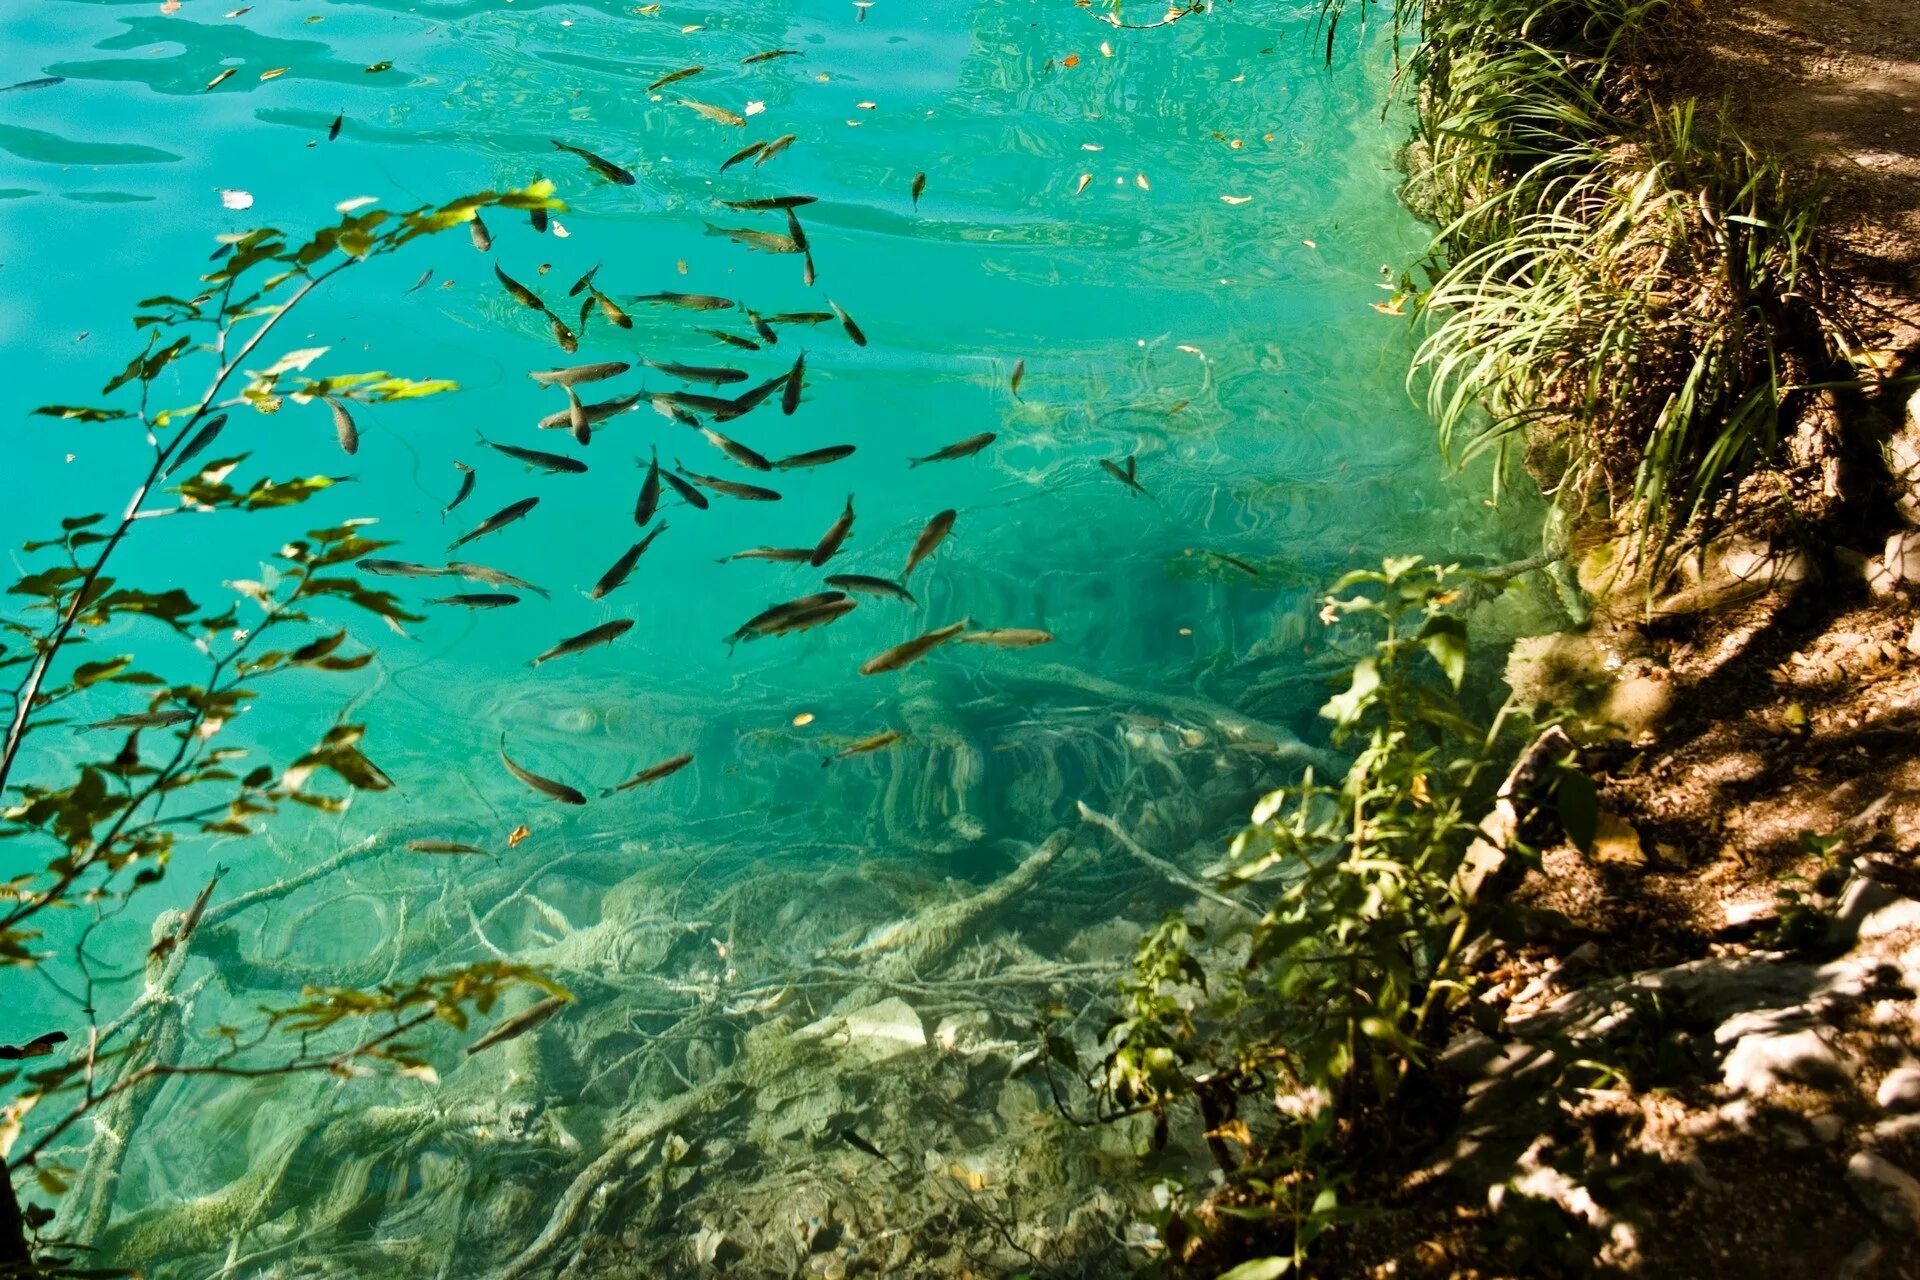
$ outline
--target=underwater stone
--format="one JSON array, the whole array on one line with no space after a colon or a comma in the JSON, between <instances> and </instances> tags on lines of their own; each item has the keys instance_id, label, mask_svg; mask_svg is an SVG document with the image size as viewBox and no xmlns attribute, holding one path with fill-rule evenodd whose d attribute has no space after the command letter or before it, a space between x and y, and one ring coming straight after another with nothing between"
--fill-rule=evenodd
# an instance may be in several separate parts
<instances>
[{"instance_id":1,"label":"underwater stone","mask_svg":"<svg viewBox=\"0 0 1920 1280\"><path fill-rule=\"evenodd\" d=\"M867 1063L877 1063L927 1046L928 1039L919 1015L903 1000L893 997L843 1015L824 1018L801 1029L796 1035L803 1038L819 1038L836 1047L844 1047Z\"/></svg>"}]
</instances>

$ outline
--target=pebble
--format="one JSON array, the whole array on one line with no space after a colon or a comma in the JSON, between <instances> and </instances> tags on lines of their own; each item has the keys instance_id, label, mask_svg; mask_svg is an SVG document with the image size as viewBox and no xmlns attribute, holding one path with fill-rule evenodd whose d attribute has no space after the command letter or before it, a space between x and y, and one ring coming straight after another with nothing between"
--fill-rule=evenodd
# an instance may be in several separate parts
<instances>
[{"instance_id":1,"label":"pebble","mask_svg":"<svg viewBox=\"0 0 1920 1280\"><path fill-rule=\"evenodd\" d=\"M1881 1083L1876 1094L1876 1100L1882 1109L1897 1112L1908 1112L1920 1110L1920 1066L1906 1064L1889 1073Z\"/></svg>"},{"instance_id":2,"label":"pebble","mask_svg":"<svg viewBox=\"0 0 1920 1280\"><path fill-rule=\"evenodd\" d=\"M1881 1156L1867 1151L1859 1151L1847 1161L1846 1177L1855 1194L1888 1230L1904 1234L1920 1233L1920 1182Z\"/></svg>"},{"instance_id":3,"label":"pebble","mask_svg":"<svg viewBox=\"0 0 1920 1280\"><path fill-rule=\"evenodd\" d=\"M1722 1068L1724 1083L1736 1092L1758 1097L1789 1083L1816 1085L1845 1083L1848 1074L1836 1048L1812 1028L1786 1032L1758 1032L1741 1037L1726 1056Z\"/></svg>"}]
</instances>

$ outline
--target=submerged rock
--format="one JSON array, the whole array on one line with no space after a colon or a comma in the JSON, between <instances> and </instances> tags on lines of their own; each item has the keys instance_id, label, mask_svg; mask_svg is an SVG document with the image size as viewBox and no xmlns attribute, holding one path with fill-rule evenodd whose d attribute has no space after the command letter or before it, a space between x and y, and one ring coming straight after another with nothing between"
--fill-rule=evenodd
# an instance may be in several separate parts
<instances>
[{"instance_id":1,"label":"submerged rock","mask_svg":"<svg viewBox=\"0 0 1920 1280\"><path fill-rule=\"evenodd\" d=\"M928 1040L921 1018L904 1000L894 997L848 1013L824 1018L803 1028L796 1034L801 1037L822 1039L831 1046L845 1048L852 1055L869 1064L876 1063L926 1047Z\"/></svg>"}]
</instances>

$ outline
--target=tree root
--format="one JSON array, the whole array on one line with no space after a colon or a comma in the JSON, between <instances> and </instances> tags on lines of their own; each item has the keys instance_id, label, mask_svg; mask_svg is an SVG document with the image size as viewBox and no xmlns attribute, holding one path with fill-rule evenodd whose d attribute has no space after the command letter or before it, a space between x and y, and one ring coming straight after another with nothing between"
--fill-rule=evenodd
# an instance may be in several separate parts
<instances>
[{"instance_id":1,"label":"tree root","mask_svg":"<svg viewBox=\"0 0 1920 1280\"><path fill-rule=\"evenodd\" d=\"M1253 921L1260 919L1260 913L1186 873L1173 864L1155 856L1142 847L1110 817L1093 810L1082 801L1078 806L1082 820L1110 832L1128 855L1166 881L1194 894L1227 908L1243 919Z\"/></svg>"}]
</instances>

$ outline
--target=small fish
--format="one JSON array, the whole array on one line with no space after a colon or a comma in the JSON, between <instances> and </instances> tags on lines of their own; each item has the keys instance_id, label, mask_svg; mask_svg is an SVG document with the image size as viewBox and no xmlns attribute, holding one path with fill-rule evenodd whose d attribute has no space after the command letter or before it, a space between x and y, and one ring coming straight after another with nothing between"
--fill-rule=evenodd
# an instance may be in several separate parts
<instances>
[{"instance_id":1,"label":"small fish","mask_svg":"<svg viewBox=\"0 0 1920 1280\"><path fill-rule=\"evenodd\" d=\"M641 395L637 392L626 396L582 406L584 417L589 424L594 424L632 409L639 402ZM574 414L571 404L568 408L549 415L539 421L536 425L542 430L563 429L572 429L574 425Z\"/></svg>"},{"instance_id":2,"label":"small fish","mask_svg":"<svg viewBox=\"0 0 1920 1280\"><path fill-rule=\"evenodd\" d=\"M761 560L778 563L810 563L815 549L811 547L794 548L756 547L734 553L717 561L723 564L736 560Z\"/></svg>"},{"instance_id":3,"label":"small fish","mask_svg":"<svg viewBox=\"0 0 1920 1280\"><path fill-rule=\"evenodd\" d=\"M446 574L448 570L420 564L388 559L368 558L357 561L356 567L365 572L383 576L405 577L412 578L440 576Z\"/></svg>"},{"instance_id":4,"label":"small fish","mask_svg":"<svg viewBox=\"0 0 1920 1280\"><path fill-rule=\"evenodd\" d=\"M411 287L406 291L407 295L417 291L430 281L434 274L434 268L427 268Z\"/></svg>"},{"instance_id":5,"label":"small fish","mask_svg":"<svg viewBox=\"0 0 1920 1280\"><path fill-rule=\"evenodd\" d=\"M970 620L963 620L928 632L893 647L871 658L861 665L858 672L864 676L896 671L919 661L934 649L952 640L971 626Z\"/></svg>"},{"instance_id":6,"label":"small fish","mask_svg":"<svg viewBox=\"0 0 1920 1280\"><path fill-rule=\"evenodd\" d=\"M492 533L526 516L539 502L539 497L530 497L515 502L488 517L473 529L450 544L450 551L488 534Z\"/></svg>"},{"instance_id":7,"label":"small fish","mask_svg":"<svg viewBox=\"0 0 1920 1280\"><path fill-rule=\"evenodd\" d=\"M773 49L746 56L740 60L741 65L751 65L790 56L801 56L803 51L791 49Z\"/></svg>"},{"instance_id":8,"label":"small fish","mask_svg":"<svg viewBox=\"0 0 1920 1280\"><path fill-rule=\"evenodd\" d=\"M495 263L493 269L497 278L513 299L526 308L550 315L546 306L535 293L509 276Z\"/></svg>"},{"instance_id":9,"label":"small fish","mask_svg":"<svg viewBox=\"0 0 1920 1280\"><path fill-rule=\"evenodd\" d=\"M911 196L913 207L917 209L918 202L923 194L926 187L926 175L923 171L916 174L912 181L911 188Z\"/></svg>"},{"instance_id":10,"label":"small fish","mask_svg":"<svg viewBox=\"0 0 1920 1280\"><path fill-rule=\"evenodd\" d=\"M329 396L324 398L331 411L339 445L343 452L349 455L356 453L359 446L359 433L354 420L344 405L337 398Z\"/></svg>"},{"instance_id":11,"label":"small fish","mask_svg":"<svg viewBox=\"0 0 1920 1280\"><path fill-rule=\"evenodd\" d=\"M1019 390L1024 377L1025 369L1024 357L1016 360L1010 379L1010 391L1015 398L1019 398Z\"/></svg>"},{"instance_id":12,"label":"small fish","mask_svg":"<svg viewBox=\"0 0 1920 1280\"><path fill-rule=\"evenodd\" d=\"M830 527L816 546L810 561L811 565L816 568L824 566L840 549L851 532L855 518L852 495L849 493L843 512Z\"/></svg>"},{"instance_id":13,"label":"small fish","mask_svg":"<svg viewBox=\"0 0 1920 1280\"><path fill-rule=\"evenodd\" d=\"M228 414L220 413L209 419L175 457L168 467L166 474L170 476L176 470L204 450L217 437L228 421Z\"/></svg>"},{"instance_id":14,"label":"small fish","mask_svg":"<svg viewBox=\"0 0 1920 1280\"><path fill-rule=\"evenodd\" d=\"M678 471L689 480L720 495L748 501L781 501L782 495L770 489L690 472L677 457L674 463Z\"/></svg>"},{"instance_id":15,"label":"small fish","mask_svg":"<svg viewBox=\"0 0 1920 1280\"><path fill-rule=\"evenodd\" d=\"M531 665L536 667L556 658L573 655L598 646L610 643L626 633L635 625L632 619L616 619L596 626L576 635L563 639L533 659Z\"/></svg>"},{"instance_id":16,"label":"small fish","mask_svg":"<svg viewBox=\"0 0 1920 1280\"><path fill-rule=\"evenodd\" d=\"M1244 572L1251 577L1257 578L1261 576L1261 570L1244 560L1229 554L1209 550L1204 553L1210 557L1230 565Z\"/></svg>"},{"instance_id":17,"label":"small fish","mask_svg":"<svg viewBox=\"0 0 1920 1280\"><path fill-rule=\"evenodd\" d=\"M837 574L826 576L826 585L850 592L895 598L917 606L917 600L903 584L875 576L855 574Z\"/></svg>"},{"instance_id":18,"label":"small fish","mask_svg":"<svg viewBox=\"0 0 1920 1280\"><path fill-rule=\"evenodd\" d=\"M802 244L803 260L803 271L802 278L804 287L814 287L816 280L816 267L809 248L804 244L804 232L800 232L798 221L789 214L789 220L796 233L794 238Z\"/></svg>"},{"instance_id":19,"label":"small fish","mask_svg":"<svg viewBox=\"0 0 1920 1280\"><path fill-rule=\"evenodd\" d=\"M619 557L600 578L589 594L590 599L602 599L623 584L630 574L640 557L659 534L665 531L668 526L663 521Z\"/></svg>"},{"instance_id":20,"label":"small fish","mask_svg":"<svg viewBox=\"0 0 1920 1280\"><path fill-rule=\"evenodd\" d=\"M755 167L760 167L790 146L798 139L796 134L786 134L775 139L766 144L755 160Z\"/></svg>"},{"instance_id":21,"label":"small fish","mask_svg":"<svg viewBox=\"0 0 1920 1280\"><path fill-rule=\"evenodd\" d=\"M668 291L634 296L628 300L636 302L644 302L655 305L668 305L691 310L716 310L731 309L737 305L730 300L711 295L693 294Z\"/></svg>"},{"instance_id":22,"label":"small fish","mask_svg":"<svg viewBox=\"0 0 1920 1280\"><path fill-rule=\"evenodd\" d=\"M730 458L748 468L761 471L771 471L772 463L758 452L703 425L699 430L706 439L720 449Z\"/></svg>"},{"instance_id":23,"label":"small fish","mask_svg":"<svg viewBox=\"0 0 1920 1280\"><path fill-rule=\"evenodd\" d=\"M733 403L729 398L698 393L678 391L669 391L657 394L654 398L656 409L661 402L687 411L712 414L722 414L727 412ZM670 413L666 415L689 425L697 425L697 421L689 422L682 416Z\"/></svg>"},{"instance_id":24,"label":"small fish","mask_svg":"<svg viewBox=\"0 0 1920 1280\"><path fill-rule=\"evenodd\" d=\"M777 390L782 390L787 384L791 374L784 373L762 383L732 399L724 409L716 411L715 416L718 421L729 421L750 412Z\"/></svg>"},{"instance_id":25,"label":"small fish","mask_svg":"<svg viewBox=\"0 0 1920 1280\"><path fill-rule=\"evenodd\" d=\"M525 590L545 598L549 595L548 591L531 583L497 569L471 562L451 562L442 572L484 585Z\"/></svg>"},{"instance_id":26,"label":"small fish","mask_svg":"<svg viewBox=\"0 0 1920 1280\"><path fill-rule=\"evenodd\" d=\"M946 509L932 517L916 539L899 580L904 584L916 566L928 557L945 539L950 533L957 517L955 509Z\"/></svg>"},{"instance_id":27,"label":"small fish","mask_svg":"<svg viewBox=\"0 0 1920 1280\"><path fill-rule=\"evenodd\" d=\"M1099 460L1100 467L1140 496L1150 496L1136 478L1136 460L1134 455L1128 455L1123 466L1105 458Z\"/></svg>"},{"instance_id":28,"label":"small fish","mask_svg":"<svg viewBox=\"0 0 1920 1280\"><path fill-rule=\"evenodd\" d=\"M653 92L669 84L692 77L701 73L705 70L704 66L694 65L670 72L651 82L647 87L647 92Z\"/></svg>"},{"instance_id":29,"label":"small fish","mask_svg":"<svg viewBox=\"0 0 1920 1280\"><path fill-rule=\"evenodd\" d=\"M656 782L678 772L694 760L693 754L681 754L641 770L625 782L603 790L602 795L604 797Z\"/></svg>"},{"instance_id":30,"label":"small fish","mask_svg":"<svg viewBox=\"0 0 1920 1280\"><path fill-rule=\"evenodd\" d=\"M528 377L541 385L568 387L609 379L627 371L632 366L622 361L604 361L556 369L529 372Z\"/></svg>"},{"instance_id":31,"label":"small fish","mask_svg":"<svg viewBox=\"0 0 1920 1280\"><path fill-rule=\"evenodd\" d=\"M623 329L630 329L634 326L632 319L612 298L594 288L590 293L590 301L597 305L608 321ZM587 311L583 305L583 314Z\"/></svg>"},{"instance_id":32,"label":"small fish","mask_svg":"<svg viewBox=\"0 0 1920 1280\"><path fill-rule=\"evenodd\" d=\"M473 855L492 856L491 851L474 845L448 840L426 838L406 841L405 848L414 852L441 855Z\"/></svg>"},{"instance_id":33,"label":"small fish","mask_svg":"<svg viewBox=\"0 0 1920 1280\"><path fill-rule=\"evenodd\" d=\"M576 443L584 447L590 444L592 436L591 425L587 418L584 406L573 387L567 386L563 388L567 402L568 428Z\"/></svg>"},{"instance_id":34,"label":"small fish","mask_svg":"<svg viewBox=\"0 0 1920 1280\"><path fill-rule=\"evenodd\" d=\"M744 245L750 249L776 254L789 254L802 252L801 246L792 236L746 228L725 228L706 223L706 234L710 236L722 236Z\"/></svg>"},{"instance_id":35,"label":"small fish","mask_svg":"<svg viewBox=\"0 0 1920 1280\"><path fill-rule=\"evenodd\" d=\"M520 597L511 594L501 593L458 593L450 596L426 600L427 604L461 606L473 609L489 609L510 606L520 602Z\"/></svg>"},{"instance_id":36,"label":"small fish","mask_svg":"<svg viewBox=\"0 0 1920 1280\"><path fill-rule=\"evenodd\" d=\"M860 328L846 311L833 301L829 300L830 307L843 326L849 337L856 345L864 347L867 343L867 339Z\"/></svg>"},{"instance_id":37,"label":"small fish","mask_svg":"<svg viewBox=\"0 0 1920 1280\"><path fill-rule=\"evenodd\" d=\"M330 124L327 133L328 141L336 141L344 124L344 112L337 114Z\"/></svg>"},{"instance_id":38,"label":"small fish","mask_svg":"<svg viewBox=\"0 0 1920 1280\"><path fill-rule=\"evenodd\" d=\"M514 1039L539 1026L571 1002L571 996L550 996L521 1012L505 1018L469 1047L466 1052L470 1056L494 1045Z\"/></svg>"},{"instance_id":39,"label":"small fish","mask_svg":"<svg viewBox=\"0 0 1920 1280\"><path fill-rule=\"evenodd\" d=\"M720 201L722 205L732 209L746 211L788 210L817 202L818 197L807 195L786 195L735 201Z\"/></svg>"},{"instance_id":40,"label":"small fish","mask_svg":"<svg viewBox=\"0 0 1920 1280\"><path fill-rule=\"evenodd\" d=\"M971 631L957 638L960 643L987 645L1003 648L1027 648L1051 643L1055 638L1051 632L1041 629L1002 628Z\"/></svg>"},{"instance_id":41,"label":"small fish","mask_svg":"<svg viewBox=\"0 0 1920 1280\"><path fill-rule=\"evenodd\" d=\"M82 727L90 730L105 729L136 729L161 728L186 722L194 719L194 712L182 710L159 710L121 715L88 724Z\"/></svg>"},{"instance_id":42,"label":"small fish","mask_svg":"<svg viewBox=\"0 0 1920 1280\"><path fill-rule=\"evenodd\" d=\"M808 276L803 283L812 285L810 247L805 230L790 205L783 210L788 224L788 236L807 257L808 267Z\"/></svg>"},{"instance_id":43,"label":"small fish","mask_svg":"<svg viewBox=\"0 0 1920 1280\"><path fill-rule=\"evenodd\" d=\"M771 606L743 623L728 639L729 645L763 634L767 628L787 618L804 614L820 607L845 601L847 593L828 590Z\"/></svg>"},{"instance_id":44,"label":"small fish","mask_svg":"<svg viewBox=\"0 0 1920 1280\"><path fill-rule=\"evenodd\" d=\"M547 310L544 314L549 323L551 331L557 343L566 354L573 354L577 349L577 337L569 327L556 315Z\"/></svg>"},{"instance_id":45,"label":"small fish","mask_svg":"<svg viewBox=\"0 0 1920 1280\"><path fill-rule=\"evenodd\" d=\"M480 216L476 213L470 221L470 238L475 249L483 253L490 252L492 241L490 233Z\"/></svg>"},{"instance_id":46,"label":"small fish","mask_svg":"<svg viewBox=\"0 0 1920 1280\"><path fill-rule=\"evenodd\" d=\"M658 413L672 421L697 429L701 424L701 420L686 408L663 395L654 395L649 402Z\"/></svg>"},{"instance_id":47,"label":"small fish","mask_svg":"<svg viewBox=\"0 0 1920 1280\"><path fill-rule=\"evenodd\" d=\"M746 371L729 367L707 367L649 360L642 360L648 366L681 380L716 385L724 385L746 381L750 375Z\"/></svg>"},{"instance_id":48,"label":"small fish","mask_svg":"<svg viewBox=\"0 0 1920 1280\"><path fill-rule=\"evenodd\" d=\"M732 334L722 330L712 329L701 329L697 331L726 344L743 350L756 351L761 349L761 344L739 335Z\"/></svg>"},{"instance_id":49,"label":"small fish","mask_svg":"<svg viewBox=\"0 0 1920 1280\"><path fill-rule=\"evenodd\" d=\"M658 509L661 493L661 474L658 465L656 448L652 455L647 474L637 499L634 514L635 526L644 527L650 523Z\"/></svg>"},{"instance_id":50,"label":"small fish","mask_svg":"<svg viewBox=\"0 0 1920 1280\"><path fill-rule=\"evenodd\" d=\"M727 159L721 166L722 172L736 164L760 154L765 150L767 143L763 141L758 141L750 144Z\"/></svg>"},{"instance_id":51,"label":"small fish","mask_svg":"<svg viewBox=\"0 0 1920 1280\"><path fill-rule=\"evenodd\" d=\"M710 508L710 502L704 494L679 476L670 471L661 472L662 477L683 501L697 509L704 510Z\"/></svg>"},{"instance_id":52,"label":"small fish","mask_svg":"<svg viewBox=\"0 0 1920 1280\"><path fill-rule=\"evenodd\" d=\"M746 123L745 117L728 109L692 100L681 99L679 105L687 108L706 119L719 124L735 127L743 127Z\"/></svg>"},{"instance_id":53,"label":"small fish","mask_svg":"<svg viewBox=\"0 0 1920 1280\"><path fill-rule=\"evenodd\" d=\"M631 171L588 150L550 138L553 147L576 156L585 161L596 173L610 181L622 185L634 185L637 179Z\"/></svg>"},{"instance_id":54,"label":"small fish","mask_svg":"<svg viewBox=\"0 0 1920 1280\"><path fill-rule=\"evenodd\" d=\"M943 448L929 455L908 460L910 469L922 464L964 458L978 453L993 443L997 438L997 433L986 432L972 436Z\"/></svg>"},{"instance_id":55,"label":"small fish","mask_svg":"<svg viewBox=\"0 0 1920 1280\"><path fill-rule=\"evenodd\" d=\"M476 433L482 444L528 465L537 467L552 473L581 474L588 470L587 465L577 459L551 452L498 443Z\"/></svg>"},{"instance_id":56,"label":"small fish","mask_svg":"<svg viewBox=\"0 0 1920 1280\"><path fill-rule=\"evenodd\" d=\"M825 312L812 311L806 312L780 313L767 318L769 324L801 324L814 325L836 319L836 314L831 311Z\"/></svg>"},{"instance_id":57,"label":"small fish","mask_svg":"<svg viewBox=\"0 0 1920 1280\"><path fill-rule=\"evenodd\" d=\"M860 1151L879 1159L898 1170L898 1167L875 1146L849 1126L838 1130L837 1136ZM864 21L865 9L863 6L860 11L860 21Z\"/></svg>"},{"instance_id":58,"label":"small fish","mask_svg":"<svg viewBox=\"0 0 1920 1280\"><path fill-rule=\"evenodd\" d=\"M792 416L799 406L804 381L805 363L805 354L803 351L797 358L785 381L782 391L781 407L784 416Z\"/></svg>"},{"instance_id":59,"label":"small fish","mask_svg":"<svg viewBox=\"0 0 1920 1280\"><path fill-rule=\"evenodd\" d=\"M826 767L834 760L842 760L877 751L899 741L905 736L899 730L887 730L856 742L841 750L829 759L822 761L822 767Z\"/></svg>"},{"instance_id":60,"label":"small fish","mask_svg":"<svg viewBox=\"0 0 1920 1280\"><path fill-rule=\"evenodd\" d=\"M838 461L850 456L857 450L853 445L836 445L813 450L776 460L772 464L776 470L803 469Z\"/></svg>"},{"instance_id":61,"label":"small fish","mask_svg":"<svg viewBox=\"0 0 1920 1280\"><path fill-rule=\"evenodd\" d=\"M39 1035L21 1045L0 1045L0 1061L15 1061L44 1057L53 1053L56 1047L69 1039L68 1033L56 1030ZM8 88L18 88L23 86L15 85Z\"/></svg>"},{"instance_id":62,"label":"small fish","mask_svg":"<svg viewBox=\"0 0 1920 1280\"><path fill-rule=\"evenodd\" d=\"M544 234L549 230L550 221L548 213L544 208L529 209L529 217L532 228L536 234Z\"/></svg>"},{"instance_id":63,"label":"small fish","mask_svg":"<svg viewBox=\"0 0 1920 1280\"><path fill-rule=\"evenodd\" d=\"M816 606L782 618L764 627L758 634L771 637L797 633L830 623L855 609L857 602L849 598Z\"/></svg>"},{"instance_id":64,"label":"small fish","mask_svg":"<svg viewBox=\"0 0 1920 1280\"><path fill-rule=\"evenodd\" d=\"M597 263L589 269L568 289L568 297L574 297L592 288L594 279L601 265Z\"/></svg>"},{"instance_id":65,"label":"small fish","mask_svg":"<svg viewBox=\"0 0 1920 1280\"><path fill-rule=\"evenodd\" d=\"M772 328L769 322L763 318L756 312L750 310L746 312L750 324L761 339L766 343L772 345L778 344L779 340L778 335Z\"/></svg>"},{"instance_id":66,"label":"small fish","mask_svg":"<svg viewBox=\"0 0 1920 1280\"><path fill-rule=\"evenodd\" d=\"M0 92L28 91L56 86L64 82L65 78L60 76L49 76L14 83L0 88Z\"/></svg>"}]
</instances>

